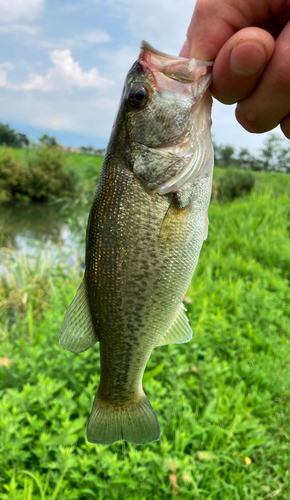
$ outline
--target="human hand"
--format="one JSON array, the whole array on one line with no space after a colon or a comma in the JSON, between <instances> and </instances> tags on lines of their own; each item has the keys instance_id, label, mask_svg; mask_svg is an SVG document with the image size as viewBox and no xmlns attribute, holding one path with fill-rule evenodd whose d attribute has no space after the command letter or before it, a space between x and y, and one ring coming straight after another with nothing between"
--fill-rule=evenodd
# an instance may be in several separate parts
<instances>
[{"instance_id":1,"label":"human hand","mask_svg":"<svg viewBox=\"0 0 290 500\"><path fill-rule=\"evenodd\" d=\"M197 0L196 5L187 35L187 39L180 53L181 57L192 57L203 60L215 60L213 68L213 81L210 88L213 95L221 102L227 104L238 103L236 109L236 118L243 127L250 132L261 133L271 130L279 124L285 136L290 140L290 0Z\"/></svg>"}]
</instances>

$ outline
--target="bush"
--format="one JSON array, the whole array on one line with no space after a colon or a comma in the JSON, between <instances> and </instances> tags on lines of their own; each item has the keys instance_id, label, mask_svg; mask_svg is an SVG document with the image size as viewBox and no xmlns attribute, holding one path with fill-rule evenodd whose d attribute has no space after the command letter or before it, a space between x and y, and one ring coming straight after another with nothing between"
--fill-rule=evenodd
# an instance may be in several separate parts
<instances>
[{"instance_id":1,"label":"bush","mask_svg":"<svg viewBox=\"0 0 290 500\"><path fill-rule=\"evenodd\" d=\"M213 182L213 187L212 198L217 201L222 201L220 200L228 201L241 197L249 193L253 188L255 184L255 178L249 171L245 171L233 169L228 169L220 175L218 179Z\"/></svg>"},{"instance_id":2,"label":"bush","mask_svg":"<svg viewBox=\"0 0 290 500\"><path fill-rule=\"evenodd\" d=\"M21 189L21 185L23 184L24 168L24 162L16 157L12 149L5 148L0 148L0 201L4 201L8 200L16 195Z\"/></svg>"},{"instance_id":3,"label":"bush","mask_svg":"<svg viewBox=\"0 0 290 500\"><path fill-rule=\"evenodd\" d=\"M34 200L42 200L62 197L65 194L73 190L73 186L70 180L69 174L63 170L66 162L67 156L66 152L60 147L49 147L44 145L39 149L35 150L28 159L28 169L27 184L23 190L23 194Z\"/></svg>"},{"instance_id":4,"label":"bush","mask_svg":"<svg viewBox=\"0 0 290 500\"><path fill-rule=\"evenodd\" d=\"M29 152L27 156L26 161L16 158L15 154L12 149L1 148L0 153L0 201L5 201L17 197L25 197L34 200L47 200L62 197L72 192L74 183L67 172L63 169L66 163L67 156L64 150L60 147L49 147L44 145L37 149Z\"/></svg>"}]
</instances>

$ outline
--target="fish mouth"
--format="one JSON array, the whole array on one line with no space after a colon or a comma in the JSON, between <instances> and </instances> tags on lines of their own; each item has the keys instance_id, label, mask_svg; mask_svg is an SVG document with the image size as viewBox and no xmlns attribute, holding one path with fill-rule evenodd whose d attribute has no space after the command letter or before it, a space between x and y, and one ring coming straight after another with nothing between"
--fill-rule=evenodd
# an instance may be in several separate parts
<instances>
[{"instance_id":1,"label":"fish mouth","mask_svg":"<svg viewBox=\"0 0 290 500\"><path fill-rule=\"evenodd\" d=\"M153 72L160 72L169 78L177 81L181 83L193 83L200 79L200 77L211 74L213 63L213 61L209 62L201 61L192 58L190 59L170 55L155 49L147 42L143 40L140 47L139 62L144 66L149 68Z\"/></svg>"},{"instance_id":2,"label":"fish mouth","mask_svg":"<svg viewBox=\"0 0 290 500\"><path fill-rule=\"evenodd\" d=\"M172 93L187 101L189 108L188 117L183 132L169 141L156 146L146 146L152 151L173 153L181 166L180 171L154 189L153 191L162 195L178 191L192 184L198 175L211 173L213 169L213 150L210 131L211 123L211 112L212 98L207 90L212 80L212 70L213 62L207 62L172 56L154 49L148 42L142 40L138 62L143 69L149 70L154 79L156 91L162 94L164 92Z\"/></svg>"},{"instance_id":3,"label":"fish mouth","mask_svg":"<svg viewBox=\"0 0 290 500\"><path fill-rule=\"evenodd\" d=\"M180 98L191 99L191 104L187 124L183 132L171 141L149 148L160 151L169 151L185 162L185 166L179 174L156 189L161 195L179 189L193 181L195 177L200 171L207 157L205 147L212 150L210 133L211 121L210 117L212 101L208 88L212 80L212 71L213 61L209 62L169 55L153 48L148 42L142 40L140 49L139 62L144 68L149 69L154 78L157 92L169 92L180 95Z\"/></svg>"},{"instance_id":4,"label":"fish mouth","mask_svg":"<svg viewBox=\"0 0 290 500\"><path fill-rule=\"evenodd\" d=\"M184 97L189 96L193 99L193 103L198 101L202 96L211 83L212 77L212 70L213 62L206 62L193 59L188 59L169 55L154 49L148 42L142 41L138 61L141 67L150 71L154 79L155 87L158 92L171 92Z\"/></svg>"}]
</instances>

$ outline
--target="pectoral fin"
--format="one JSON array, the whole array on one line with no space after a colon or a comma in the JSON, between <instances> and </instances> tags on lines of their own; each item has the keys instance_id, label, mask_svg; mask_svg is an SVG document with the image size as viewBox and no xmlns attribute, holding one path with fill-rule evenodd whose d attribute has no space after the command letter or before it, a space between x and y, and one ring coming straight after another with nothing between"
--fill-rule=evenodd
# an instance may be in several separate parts
<instances>
[{"instance_id":1,"label":"pectoral fin","mask_svg":"<svg viewBox=\"0 0 290 500\"><path fill-rule=\"evenodd\" d=\"M145 184L150 191L155 190L168 181L173 177L175 177L178 173L186 164L184 160L172 152L163 149L151 148L138 143L135 143L134 149L131 153L131 160L133 167L133 172L140 181Z\"/></svg>"},{"instance_id":2,"label":"pectoral fin","mask_svg":"<svg viewBox=\"0 0 290 500\"><path fill-rule=\"evenodd\" d=\"M185 308L183 304L181 304L173 320L165 334L161 340L158 345L159 346L170 344L176 344L185 343L191 340L192 336L192 330L187 317L185 313Z\"/></svg>"},{"instance_id":3,"label":"pectoral fin","mask_svg":"<svg viewBox=\"0 0 290 500\"><path fill-rule=\"evenodd\" d=\"M79 288L75 297L68 308L62 325L59 342L62 347L70 351L78 353L86 350L95 344L99 339L94 330L91 315L87 298L86 287L85 281L83 280Z\"/></svg>"}]
</instances>

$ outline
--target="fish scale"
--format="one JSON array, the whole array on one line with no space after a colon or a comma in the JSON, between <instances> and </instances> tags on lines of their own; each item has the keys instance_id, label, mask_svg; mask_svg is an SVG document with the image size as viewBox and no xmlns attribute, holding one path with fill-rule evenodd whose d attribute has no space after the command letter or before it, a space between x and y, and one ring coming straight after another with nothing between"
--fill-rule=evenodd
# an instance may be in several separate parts
<instances>
[{"instance_id":1,"label":"fish scale","mask_svg":"<svg viewBox=\"0 0 290 500\"><path fill-rule=\"evenodd\" d=\"M101 366L100 383L88 425L88 440L95 443L108 444L121 439L137 444L144 444L159 439L160 431L158 420L142 388L142 377L152 350L159 345L187 342L193 336L182 302L198 260L207 224L207 212L211 194L213 155L210 139L210 116L211 102L206 90L210 82L209 64L162 54L143 42L139 59L131 69L126 80L120 107L111 135L88 222L84 280L65 317L60 338L61 346L74 352L81 352L99 341ZM200 161L190 162L196 143ZM171 181L175 191L169 190ZM160 87L166 84L165 93ZM165 70L161 79L159 73Z\"/></svg>"}]
</instances>

